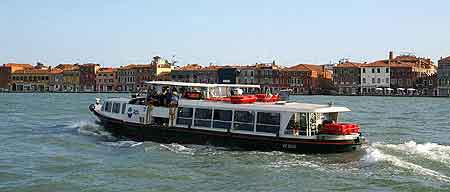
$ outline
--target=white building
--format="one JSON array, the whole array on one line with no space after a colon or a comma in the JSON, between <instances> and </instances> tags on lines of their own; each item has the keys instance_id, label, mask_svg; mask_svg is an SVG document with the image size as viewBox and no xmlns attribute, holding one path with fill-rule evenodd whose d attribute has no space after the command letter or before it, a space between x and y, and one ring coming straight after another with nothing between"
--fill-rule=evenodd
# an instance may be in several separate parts
<instances>
[{"instance_id":1,"label":"white building","mask_svg":"<svg viewBox=\"0 0 450 192\"><path fill-rule=\"evenodd\" d=\"M384 93L388 91L390 86L390 68L387 60L380 60L382 61L377 61L372 63L366 64L362 64L361 67L361 93L364 94L371 94Z\"/></svg>"}]
</instances>

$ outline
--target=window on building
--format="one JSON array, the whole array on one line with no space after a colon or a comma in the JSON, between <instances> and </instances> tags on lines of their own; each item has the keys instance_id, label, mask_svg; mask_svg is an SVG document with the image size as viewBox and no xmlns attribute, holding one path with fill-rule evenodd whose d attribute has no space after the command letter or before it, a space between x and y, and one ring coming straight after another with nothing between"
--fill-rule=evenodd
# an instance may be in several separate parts
<instances>
[{"instance_id":1,"label":"window on building","mask_svg":"<svg viewBox=\"0 0 450 192\"><path fill-rule=\"evenodd\" d=\"M254 127L254 120L255 114L254 112L244 111L235 111L234 116L234 125L233 129L236 130L253 131Z\"/></svg>"},{"instance_id":2,"label":"window on building","mask_svg":"<svg viewBox=\"0 0 450 192\"><path fill-rule=\"evenodd\" d=\"M375 83L375 78L372 78L372 83Z\"/></svg>"},{"instance_id":3,"label":"window on building","mask_svg":"<svg viewBox=\"0 0 450 192\"><path fill-rule=\"evenodd\" d=\"M120 108L121 104L119 103L113 103L112 112L115 113L120 113Z\"/></svg>"},{"instance_id":4,"label":"window on building","mask_svg":"<svg viewBox=\"0 0 450 192\"><path fill-rule=\"evenodd\" d=\"M257 121L256 128L256 132L261 132L272 133L276 134L279 130L280 126L280 114L278 113L272 113L262 112L258 112L257 115Z\"/></svg>"},{"instance_id":5,"label":"window on building","mask_svg":"<svg viewBox=\"0 0 450 192\"><path fill-rule=\"evenodd\" d=\"M387 83L389 83L389 78L386 78L385 81Z\"/></svg>"},{"instance_id":6,"label":"window on building","mask_svg":"<svg viewBox=\"0 0 450 192\"><path fill-rule=\"evenodd\" d=\"M366 69L364 67L362 70L363 73L366 73Z\"/></svg>"},{"instance_id":7,"label":"window on building","mask_svg":"<svg viewBox=\"0 0 450 192\"><path fill-rule=\"evenodd\" d=\"M363 83L366 83L366 78L361 79L363 80Z\"/></svg>"},{"instance_id":8,"label":"window on building","mask_svg":"<svg viewBox=\"0 0 450 192\"><path fill-rule=\"evenodd\" d=\"M389 73L389 68L386 68L386 73Z\"/></svg>"},{"instance_id":9,"label":"window on building","mask_svg":"<svg viewBox=\"0 0 450 192\"><path fill-rule=\"evenodd\" d=\"M377 68L377 73L380 73L381 72L380 68Z\"/></svg>"},{"instance_id":10,"label":"window on building","mask_svg":"<svg viewBox=\"0 0 450 192\"><path fill-rule=\"evenodd\" d=\"M210 109L205 109L197 108L195 111L195 116L194 125L197 126L202 127L206 127L210 128L211 126L212 110Z\"/></svg>"},{"instance_id":11,"label":"window on building","mask_svg":"<svg viewBox=\"0 0 450 192\"><path fill-rule=\"evenodd\" d=\"M377 82L378 84L381 83L380 78L377 78Z\"/></svg>"},{"instance_id":12,"label":"window on building","mask_svg":"<svg viewBox=\"0 0 450 192\"><path fill-rule=\"evenodd\" d=\"M372 73L375 73L375 68L372 68Z\"/></svg>"},{"instance_id":13,"label":"window on building","mask_svg":"<svg viewBox=\"0 0 450 192\"><path fill-rule=\"evenodd\" d=\"M230 110L221 110L215 109L214 112L213 124L213 128L218 128L227 129L231 128L232 115L232 111Z\"/></svg>"}]
</instances>

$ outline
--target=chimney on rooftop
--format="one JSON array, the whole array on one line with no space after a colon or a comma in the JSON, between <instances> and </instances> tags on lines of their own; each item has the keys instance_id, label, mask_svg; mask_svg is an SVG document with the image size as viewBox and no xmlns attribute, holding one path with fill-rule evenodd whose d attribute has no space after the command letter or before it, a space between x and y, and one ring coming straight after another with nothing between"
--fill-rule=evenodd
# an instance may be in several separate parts
<instances>
[{"instance_id":1,"label":"chimney on rooftop","mask_svg":"<svg viewBox=\"0 0 450 192\"><path fill-rule=\"evenodd\" d=\"M394 52L390 51L389 52L389 60L394 60Z\"/></svg>"},{"instance_id":2,"label":"chimney on rooftop","mask_svg":"<svg viewBox=\"0 0 450 192\"><path fill-rule=\"evenodd\" d=\"M394 58L393 51L389 51L389 61L393 60Z\"/></svg>"}]
</instances>

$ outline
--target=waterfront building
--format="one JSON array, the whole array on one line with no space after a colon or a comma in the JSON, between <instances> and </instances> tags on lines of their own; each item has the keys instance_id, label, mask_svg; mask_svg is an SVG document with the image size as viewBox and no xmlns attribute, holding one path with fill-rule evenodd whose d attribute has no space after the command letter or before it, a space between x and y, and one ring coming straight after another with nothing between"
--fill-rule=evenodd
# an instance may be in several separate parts
<instances>
[{"instance_id":1,"label":"waterfront building","mask_svg":"<svg viewBox=\"0 0 450 192\"><path fill-rule=\"evenodd\" d=\"M184 66L176 68L175 69L171 71L171 79L174 81L184 82L199 83L217 83L218 81L218 69L222 67L219 66L211 65L212 66L204 67L199 64L189 64Z\"/></svg>"},{"instance_id":2,"label":"waterfront building","mask_svg":"<svg viewBox=\"0 0 450 192\"><path fill-rule=\"evenodd\" d=\"M80 83L80 87L81 91L95 91L96 85L95 87L96 79L96 74L100 66L99 64L89 63L87 64L85 64L79 65Z\"/></svg>"},{"instance_id":3,"label":"waterfront building","mask_svg":"<svg viewBox=\"0 0 450 192\"><path fill-rule=\"evenodd\" d=\"M325 69L324 65L306 64L299 64L294 66L286 68L280 70L279 74L276 74L278 80L276 80L280 89L291 89L293 94L319 94L324 92L332 83L331 78L332 80L331 72Z\"/></svg>"},{"instance_id":4,"label":"waterfront building","mask_svg":"<svg viewBox=\"0 0 450 192\"><path fill-rule=\"evenodd\" d=\"M50 68L46 69L36 68L25 68L27 69L18 70L14 71L11 75L11 90L13 91L26 92L45 92L49 91L49 82L50 78L51 70Z\"/></svg>"},{"instance_id":5,"label":"waterfront building","mask_svg":"<svg viewBox=\"0 0 450 192\"><path fill-rule=\"evenodd\" d=\"M23 64L11 63L7 63L9 64L4 64L1 66L0 67L0 91L4 91L9 90L7 91L12 91L11 86L11 74L18 70L29 69L33 68L34 67L30 64Z\"/></svg>"},{"instance_id":6,"label":"waterfront building","mask_svg":"<svg viewBox=\"0 0 450 192\"><path fill-rule=\"evenodd\" d=\"M112 92L117 90L118 83L117 80L117 69L113 68L101 68L97 71L96 78L96 89L94 89L98 92Z\"/></svg>"},{"instance_id":7,"label":"waterfront building","mask_svg":"<svg viewBox=\"0 0 450 192\"><path fill-rule=\"evenodd\" d=\"M154 78L162 73L170 73L173 69L176 61L172 61L170 62L166 59L164 59L159 56L154 56L150 64L152 65Z\"/></svg>"},{"instance_id":8,"label":"waterfront building","mask_svg":"<svg viewBox=\"0 0 450 192\"><path fill-rule=\"evenodd\" d=\"M156 78L156 72L151 64L146 64L142 65L137 65L133 66L135 69L135 85L136 91L139 90L144 87L144 82L148 81L153 80Z\"/></svg>"},{"instance_id":9,"label":"waterfront building","mask_svg":"<svg viewBox=\"0 0 450 192\"><path fill-rule=\"evenodd\" d=\"M280 71L280 66L276 65L274 60L272 63L258 63L255 65L255 69L254 84L258 84L260 85L262 90L266 92L266 91L271 92L277 92L279 87L275 86L274 75L279 69Z\"/></svg>"},{"instance_id":10,"label":"waterfront building","mask_svg":"<svg viewBox=\"0 0 450 192\"><path fill-rule=\"evenodd\" d=\"M171 78L173 81L184 82L188 82L195 83L200 81L198 77L197 76L196 71L201 70L199 69L204 68L199 64L187 64L187 65L175 68L175 69L171 71Z\"/></svg>"},{"instance_id":11,"label":"waterfront building","mask_svg":"<svg viewBox=\"0 0 450 192\"><path fill-rule=\"evenodd\" d=\"M239 75L239 70L237 66L225 66L223 67L218 69L217 74L218 72L218 83L221 84L237 84Z\"/></svg>"},{"instance_id":12,"label":"waterfront building","mask_svg":"<svg viewBox=\"0 0 450 192\"><path fill-rule=\"evenodd\" d=\"M256 84L257 82L256 77L255 79L256 70L256 66L254 65L248 65L244 66L240 66L238 67L240 71L238 75L238 83L241 84Z\"/></svg>"},{"instance_id":13,"label":"waterfront building","mask_svg":"<svg viewBox=\"0 0 450 192\"><path fill-rule=\"evenodd\" d=\"M118 85L118 90L121 91L132 92L136 90L136 85L135 81L136 69L138 68L134 68L135 64L131 64L124 66L117 69L117 76L119 87Z\"/></svg>"},{"instance_id":14,"label":"waterfront building","mask_svg":"<svg viewBox=\"0 0 450 192\"><path fill-rule=\"evenodd\" d=\"M169 62L169 61L158 56L154 56L149 64L129 64L125 66L121 67L117 69L117 76L118 84L117 89L120 91L135 92L144 87L144 82L156 79L159 74L167 73L171 72L173 68L173 64Z\"/></svg>"},{"instance_id":15,"label":"waterfront building","mask_svg":"<svg viewBox=\"0 0 450 192\"><path fill-rule=\"evenodd\" d=\"M52 92L59 92L64 91L64 77L63 70L56 68L55 68L51 70L49 76L50 80L49 81L49 91Z\"/></svg>"},{"instance_id":16,"label":"waterfront building","mask_svg":"<svg viewBox=\"0 0 450 192\"><path fill-rule=\"evenodd\" d=\"M381 60L370 63L360 65L361 71L360 69L361 79L361 91L360 89L361 94L365 95L370 94L368 95L382 94L387 91L391 91L390 88L390 68L389 63L384 60Z\"/></svg>"},{"instance_id":17,"label":"waterfront building","mask_svg":"<svg viewBox=\"0 0 450 192\"><path fill-rule=\"evenodd\" d=\"M430 58L423 58L412 55L401 55L394 58L393 54L394 53L390 52L388 61L390 65L391 71L391 82L390 87L394 90L396 94L419 95L430 96L435 95L435 90L433 90L437 88L434 78L436 78L437 67L433 63Z\"/></svg>"},{"instance_id":18,"label":"waterfront building","mask_svg":"<svg viewBox=\"0 0 450 192\"><path fill-rule=\"evenodd\" d=\"M437 79L437 83L438 95L441 96L450 96L450 56L443 58L441 57L439 61L438 60Z\"/></svg>"},{"instance_id":19,"label":"waterfront building","mask_svg":"<svg viewBox=\"0 0 450 192\"><path fill-rule=\"evenodd\" d=\"M361 84L361 67L362 63L358 63L354 62L345 61L340 63L333 67L333 84L337 92L337 94L342 95L359 95L361 90L360 88Z\"/></svg>"},{"instance_id":20,"label":"waterfront building","mask_svg":"<svg viewBox=\"0 0 450 192\"><path fill-rule=\"evenodd\" d=\"M55 67L63 70L63 91L66 92L79 92L80 90L80 74L79 65L77 64L61 64Z\"/></svg>"}]
</instances>

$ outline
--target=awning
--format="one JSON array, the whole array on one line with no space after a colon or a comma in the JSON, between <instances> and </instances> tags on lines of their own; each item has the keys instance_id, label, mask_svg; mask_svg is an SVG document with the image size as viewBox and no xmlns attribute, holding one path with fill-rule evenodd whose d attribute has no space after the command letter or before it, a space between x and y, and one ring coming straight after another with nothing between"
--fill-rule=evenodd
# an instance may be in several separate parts
<instances>
[{"instance_id":1,"label":"awning","mask_svg":"<svg viewBox=\"0 0 450 192\"><path fill-rule=\"evenodd\" d=\"M409 91L415 91L417 89L411 88L406 89Z\"/></svg>"},{"instance_id":2,"label":"awning","mask_svg":"<svg viewBox=\"0 0 450 192\"><path fill-rule=\"evenodd\" d=\"M375 90L380 91L384 90L381 88L376 88Z\"/></svg>"},{"instance_id":3,"label":"awning","mask_svg":"<svg viewBox=\"0 0 450 192\"><path fill-rule=\"evenodd\" d=\"M386 88L386 90L390 91L394 90L391 88Z\"/></svg>"},{"instance_id":4,"label":"awning","mask_svg":"<svg viewBox=\"0 0 450 192\"><path fill-rule=\"evenodd\" d=\"M402 88L397 88L397 90L398 90L402 91L406 89Z\"/></svg>"}]
</instances>

